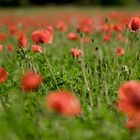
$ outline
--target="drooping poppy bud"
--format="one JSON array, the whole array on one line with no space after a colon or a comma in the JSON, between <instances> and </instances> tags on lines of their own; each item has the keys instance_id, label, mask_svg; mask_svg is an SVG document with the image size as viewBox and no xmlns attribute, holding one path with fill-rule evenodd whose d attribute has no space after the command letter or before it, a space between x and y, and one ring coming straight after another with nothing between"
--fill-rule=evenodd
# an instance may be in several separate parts
<instances>
[{"instance_id":1,"label":"drooping poppy bud","mask_svg":"<svg viewBox=\"0 0 140 140\"><path fill-rule=\"evenodd\" d=\"M18 38L19 46L22 48L26 48L27 46L27 42L28 44L27 39L25 35L20 35Z\"/></svg>"}]
</instances>

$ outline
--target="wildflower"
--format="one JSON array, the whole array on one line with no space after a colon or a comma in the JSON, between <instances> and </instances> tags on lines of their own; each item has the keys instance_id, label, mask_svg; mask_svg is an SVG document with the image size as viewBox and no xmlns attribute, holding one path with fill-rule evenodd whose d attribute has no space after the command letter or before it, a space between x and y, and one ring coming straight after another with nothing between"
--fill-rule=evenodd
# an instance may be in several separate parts
<instances>
[{"instance_id":1,"label":"wildflower","mask_svg":"<svg viewBox=\"0 0 140 140\"><path fill-rule=\"evenodd\" d=\"M72 48L71 51L72 56L75 58L77 58L83 55L83 51L77 48Z\"/></svg>"},{"instance_id":2,"label":"wildflower","mask_svg":"<svg viewBox=\"0 0 140 140\"><path fill-rule=\"evenodd\" d=\"M42 47L38 45L32 45L31 49L32 49L33 52L38 52L42 53Z\"/></svg>"},{"instance_id":3,"label":"wildflower","mask_svg":"<svg viewBox=\"0 0 140 140\"><path fill-rule=\"evenodd\" d=\"M81 31L87 34L92 34L94 28L93 25L93 19L92 18L88 18L83 20L81 21L83 22L81 22L79 27L80 31Z\"/></svg>"},{"instance_id":4,"label":"wildflower","mask_svg":"<svg viewBox=\"0 0 140 140\"><path fill-rule=\"evenodd\" d=\"M46 98L47 104L46 104L49 109L52 110L53 110L63 115L68 116L73 116L77 115L76 116L80 114L81 112L80 102L79 101L77 97L73 95L74 94L68 91L60 90L59 91L55 91L49 94L48 95Z\"/></svg>"},{"instance_id":5,"label":"wildflower","mask_svg":"<svg viewBox=\"0 0 140 140\"><path fill-rule=\"evenodd\" d=\"M84 37L82 41L85 45L86 44L90 42L90 38L88 37Z\"/></svg>"},{"instance_id":6,"label":"wildflower","mask_svg":"<svg viewBox=\"0 0 140 140\"><path fill-rule=\"evenodd\" d=\"M15 49L14 48L12 44L9 44L7 47L8 51L11 52Z\"/></svg>"},{"instance_id":7,"label":"wildflower","mask_svg":"<svg viewBox=\"0 0 140 140\"><path fill-rule=\"evenodd\" d=\"M109 42L111 39L111 34L107 33L105 34L104 34L103 38L105 42Z\"/></svg>"},{"instance_id":8,"label":"wildflower","mask_svg":"<svg viewBox=\"0 0 140 140\"><path fill-rule=\"evenodd\" d=\"M139 31L140 25L140 18L138 17L132 17L130 21L129 28L130 26L131 31L136 32L138 29Z\"/></svg>"},{"instance_id":9,"label":"wildflower","mask_svg":"<svg viewBox=\"0 0 140 140\"><path fill-rule=\"evenodd\" d=\"M27 46L27 39L25 35L20 35L18 38L19 46L22 48L26 48Z\"/></svg>"},{"instance_id":10,"label":"wildflower","mask_svg":"<svg viewBox=\"0 0 140 140\"><path fill-rule=\"evenodd\" d=\"M27 92L30 91L34 91L38 89L42 82L42 77L38 74L31 70L29 71L28 71L23 75L22 80L22 89Z\"/></svg>"},{"instance_id":11,"label":"wildflower","mask_svg":"<svg viewBox=\"0 0 140 140\"><path fill-rule=\"evenodd\" d=\"M58 29L62 32L66 32L67 30L67 25L62 21L57 21L56 24L56 29Z\"/></svg>"},{"instance_id":12,"label":"wildflower","mask_svg":"<svg viewBox=\"0 0 140 140\"><path fill-rule=\"evenodd\" d=\"M68 34L68 39L69 39L74 41L78 39L78 35L75 33L72 32Z\"/></svg>"},{"instance_id":13,"label":"wildflower","mask_svg":"<svg viewBox=\"0 0 140 140\"><path fill-rule=\"evenodd\" d=\"M0 41L4 41L6 38L6 36L2 33L0 33Z\"/></svg>"},{"instance_id":14,"label":"wildflower","mask_svg":"<svg viewBox=\"0 0 140 140\"><path fill-rule=\"evenodd\" d=\"M113 26L113 29L118 32L124 31L123 30L123 26L119 24L117 24Z\"/></svg>"},{"instance_id":15,"label":"wildflower","mask_svg":"<svg viewBox=\"0 0 140 140\"><path fill-rule=\"evenodd\" d=\"M125 54L125 50L121 47L119 47L115 49L116 55L119 56L123 56Z\"/></svg>"},{"instance_id":16,"label":"wildflower","mask_svg":"<svg viewBox=\"0 0 140 140\"><path fill-rule=\"evenodd\" d=\"M0 44L0 52L3 51L3 45Z\"/></svg>"},{"instance_id":17,"label":"wildflower","mask_svg":"<svg viewBox=\"0 0 140 140\"><path fill-rule=\"evenodd\" d=\"M127 122L126 123L126 127L130 129L140 129L140 112L139 114L132 118L129 118Z\"/></svg>"},{"instance_id":18,"label":"wildflower","mask_svg":"<svg viewBox=\"0 0 140 140\"><path fill-rule=\"evenodd\" d=\"M43 29L45 30L41 29L43 30L38 30L33 32L31 36L31 37L34 42L34 43L38 44L39 43L46 43L51 44L52 43L53 35L53 31L49 29Z\"/></svg>"},{"instance_id":19,"label":"wildflower","mask_svg":"<svg viewBox=\"0 0 140 140\"><path fill-rule=\"evenodd\" d=\"M118 91L119 94L118 109L122 111L127 115L130 117L134 117L135 116L139 113L140 113L140 82L134 81L129 81L127 82L120 87Z\"/></svg>"},{"instance_id":20,"label":"wildflower","mask_svg":"<svg viewBox=\"0 0 140 140\"><path fill-rule=\"evenodd\" d=\"M8 71L7 73L6 69L2 68L0 68L0 83L2 83L6 81L8 77Z\"/></svg>"}]
</instances>

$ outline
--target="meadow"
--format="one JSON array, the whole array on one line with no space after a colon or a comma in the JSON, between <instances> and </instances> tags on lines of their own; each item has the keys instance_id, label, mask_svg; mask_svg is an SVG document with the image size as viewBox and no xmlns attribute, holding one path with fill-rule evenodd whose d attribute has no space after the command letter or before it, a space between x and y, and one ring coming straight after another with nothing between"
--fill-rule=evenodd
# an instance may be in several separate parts
<instances>
[{"instance_id":1,"label":"meadow","mask_svg":"<svg viewBox=\"0 0 140 140\"><path fill-rule=\"evenodd\" d=\"M106 9L78 8L42 8L19 9L0 9L0 22L0 140L90 140L140 140L140 93L140 35L139 31L140 25L140 21L139 17L140 13L138 10L119 10L114 8L110 10ZM73 98L69 100L69 96L65 98L67 92L71 94ZM130 80L130 87L122 86ZM65 92L59 99L59 91ZM55 93L56 97L48 96ZM132 22L134 16L136 21Z\"/></svg>"}]
</instances>

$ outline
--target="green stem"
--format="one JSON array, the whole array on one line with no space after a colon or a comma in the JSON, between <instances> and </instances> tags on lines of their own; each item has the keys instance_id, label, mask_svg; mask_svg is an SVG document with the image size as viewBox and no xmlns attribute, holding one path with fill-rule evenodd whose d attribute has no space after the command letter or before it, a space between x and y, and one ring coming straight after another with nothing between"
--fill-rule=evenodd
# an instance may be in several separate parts
<instances>
[{"instance_id":1,"label":"green stem","mask_svg":"<svg viewBox=\"0 0 140 140\"><path fill-rule=\"evenodd\" d=\"M47 56L45 54L45 50L44 51L43 53L44 57L45 61L46 60L48 67L50 71L55 84L58 90L59 89L60 89L57 82L56 77L55 79L53 68L49 61Z\"/></svg>"},{"instance_id":2,"label":"green stem","mask_svg":"<svg viewBox=\"0 0 140 140\"><path fill-rule=\"evenodd\" d=\"M82 39L80 41L80 45L81 49L83 52L83 54L81 58L82 58L81 61L81 66L84 79L85 84L89 95L89 98L91 107L93 107L93 101L92 96L92 92L89 85L89 82L86 75L85 61L84 58L84 50L83 46Z\"/></svg>"}]
</instances>

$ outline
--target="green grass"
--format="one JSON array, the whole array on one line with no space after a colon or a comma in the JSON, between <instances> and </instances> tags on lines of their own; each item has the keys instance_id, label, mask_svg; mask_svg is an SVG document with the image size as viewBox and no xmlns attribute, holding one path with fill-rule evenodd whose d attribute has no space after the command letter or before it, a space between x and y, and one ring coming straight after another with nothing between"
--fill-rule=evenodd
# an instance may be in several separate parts
<instances>
[{"instance_id":1,"label":"green grass","mask_svg":"<svg viewBox=\"0 0 140 140\"><path fill-rule=\"evenodd\" d=\"M76 47L80 48L80 41L72 42L67 39L67 33L62 34L58 30L55 34L53 44L49 45L44 44L45 52L45 58L43 54L37 54L27 51L27 55L33 58L33 64L41 74L43 77L43 83L39 90L35 92L25 94L22 90L20 84L20 80L22 75L27 68L26 61L22 56L18 57L16 51L10 54L6 51L0 53L0 66L6 68L9 73L9 77L7 81L0 85L0 140L104 140L139 140L140 138L139 132L130 131L125 127L125 123L128 118L116 109L116 105L118 97L117 92L118 88L126 81L131 80L140 80L140 61L139 57L140 49L140 41L135 38L135 35L128 30L123 32L123 35L131 39L129 44L121 43L115 38L116 34L114 32L112 42L105 43L102 39L102 33L98 33L94 32L94 34L89 36L92 40L92 38L96 41L84 45L84 61L86 65L84 68L86 76L92 95L92 107L89 98L89 94L84 78L81 65L78 59L73 59L70 53L71 47ZM65 117L53 112L49 111L44 107L45 97L49 92L57 89L58 87L61 89L66 89L74 92L80 100L82 108L82 114L78 117ZM121 57L116 57L114 50L117 46L122 46L127 50L125 56ZM17 42L15 37L2 43L4 45L11 43L18 49ZM122 65L125 65L129 69L126 71L122 71ZM29 32L29 46L32 44ZM69 31L74 31L70 26ZM94 49L98 47L98 50Z\"/></svg>"}]
</instances>

